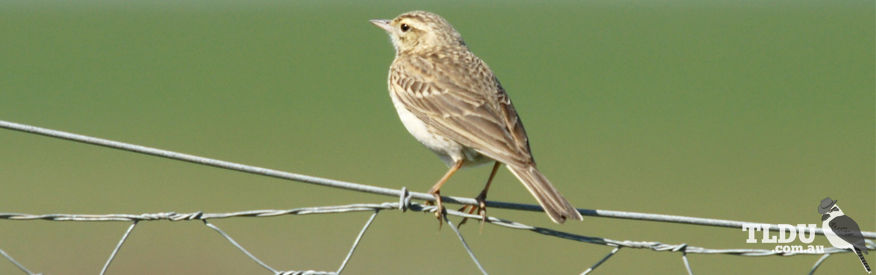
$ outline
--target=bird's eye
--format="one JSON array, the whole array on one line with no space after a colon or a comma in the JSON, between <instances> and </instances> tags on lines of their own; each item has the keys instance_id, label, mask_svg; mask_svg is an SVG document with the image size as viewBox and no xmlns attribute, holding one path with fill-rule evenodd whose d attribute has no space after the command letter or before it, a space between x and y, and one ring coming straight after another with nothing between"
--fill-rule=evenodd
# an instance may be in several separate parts
<instances>
[{"instance_id":1,"label":"bird's eye","mask_svg":"<svg viewBox=\"0 0 876 275\"><path fill-rule=\"evenodd\" d=\"M406 32L410 29L410 26L406 24L401 24L400 27L401 31Z\"/></svg>"}]
</instances>

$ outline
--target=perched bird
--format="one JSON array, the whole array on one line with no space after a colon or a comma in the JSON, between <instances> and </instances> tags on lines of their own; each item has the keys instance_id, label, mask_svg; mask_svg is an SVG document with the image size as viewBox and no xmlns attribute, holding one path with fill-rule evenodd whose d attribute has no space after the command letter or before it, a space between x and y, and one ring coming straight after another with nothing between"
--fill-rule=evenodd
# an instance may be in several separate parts
<instances>
[{"instance_id":1,"label":"perched bird","mask_svg":"<svg viewBox=\"0 0 876 275\"><path fill-rule=\"evenodd\" d=\"M863 235L857 223L852 219L844 214L836 203L836 200L832 200L828 197L820 202L818 210L822 217L823 226L822 229L830 243L835 247L849 249L855 252L867 273L871 273L872 271L868 263L862 253L869 253Z\"/></svg>"},{"instance_id":2,"label":"perched bird","mask_svg":"<svg viewBox=\"0 0 876 275\"><path fill-rule=\"evenodd\" d=\"M388 81L390 97L404 126L416 139L438 155L450 168L428 192L435 196L436 215L440 220L443 209L440 193L441 186L460 168L485 163L494 162L492 171L483 190L477 197L479 205L471 207L470 214L476 209L482 218L486 217L484 201L491 182L498 168L504 163L536 199L553 222L562 223L567 219L584 220L579 212L567 201L538 169L532 155L524 127L506 92L487 64L470 51L459 33L443 18L436 14L423 11L413 11L402 14L391 20L374 19L370 22L386 31L390 37L396 52L395 58L390 67Z\"/></svg>"}]
</instances>

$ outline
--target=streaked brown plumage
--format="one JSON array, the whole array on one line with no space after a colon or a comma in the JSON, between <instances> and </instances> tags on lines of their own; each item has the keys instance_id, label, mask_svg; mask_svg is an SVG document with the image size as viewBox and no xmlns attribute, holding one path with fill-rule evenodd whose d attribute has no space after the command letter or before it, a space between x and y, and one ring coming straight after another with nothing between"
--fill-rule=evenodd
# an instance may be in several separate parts
<instances>
[{"instance_id":1,"label":"streaked brown plumage","mask_svg":"<svg viewBox=\"0 0 876 275\"><path fill-rule=\"evenodd\" d=\"M451 168L429 192L435 195L439 211L442 207L439 194L441 186L461 167L496 161L485 188L479 196L481 214L485 216L483 201L493 177L500 163L504 163L534 196L554 222L562 223L568 218L583 220L582 216L550 183L546 177L540 173L532 156L525 130L506 92L485 62L470 52L458 32L443 18L435 14L422 11L414 11L400 15L392 20L371 20L371 22L387 31L396 50L396 55L389 72L389 87L390 95L404 125L415 138L441 157Z\"/></svg>"}]
</instances>

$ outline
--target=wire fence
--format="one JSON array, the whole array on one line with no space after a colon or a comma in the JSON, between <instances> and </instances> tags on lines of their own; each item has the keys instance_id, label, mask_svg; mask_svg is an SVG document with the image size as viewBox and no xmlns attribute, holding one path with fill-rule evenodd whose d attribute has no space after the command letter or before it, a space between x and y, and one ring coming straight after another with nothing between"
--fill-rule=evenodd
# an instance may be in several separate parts
<instances>
[{"instance_id":1,"label":"wire fence","mask_svg":"<svg viewBox=\"0 0 876 275\"><path fill-rule=\"evenodd\" d=\"M430 194L409 191L405 188L393 189L298 174L213 159L93 137L0 120L0 128L24 132L178 160L260 175L350 190L398 197L398 201L373 204L355 204L275 210L253 210L224 213L205 213L201 212L183 213L170 212L135 214L42 214L0 213L0 219L22 221L39 220L77 222L131 222L104 264L100 274L105 274L128 238L139 222L164 220L175 221L199 221L219 234L257 264L274 274L293 275L340 274L345 268L365 234L381 211L398 211L435 212L437 207L412 202L413 199L428 201L435 200ZM289 215L331 214L350 212L373 212L356 237L349 251L335 271L298 270L281 271L270 266L251 253L220 228L208 220L245 217L271 217ZM489 224L509 229L520 230L542 235L591 244L614 247L612 251L586 269L580 274L588 274L618 253L621 248L645 249L657 252L679 253L688 274L694 274L686 254L718 254L742 256L777 256L822 255L809 270L812 275L831 254L852 252L851 250L832 247L821 250L719 249L690 246L686 244L667 244L655 241L616 240L561 231L528 225L505 219L489 216L484 221ZM739 229L744 225L758 224L770 230L779 230L779 225L773 224L669 215L606 210L578 209L583 215L600 217L724 227ZM481 273L488 273L478 260L474 252L448 216L480 220L482 216L447 209L443 219L456 234L464 248ZM492 201L486 201L487 207L532 211L544 211L537 205ZM470 205L478 205L474 198L442 196L443 202ZM39 274L29 270L0 247L0 254L26 274ZM867 250L876 250L876 244L871 240L876 238L876 232L861 232L866 239ZM797 228L803 233L824 235L822 229Z\"/></svg>"}]
</instances>

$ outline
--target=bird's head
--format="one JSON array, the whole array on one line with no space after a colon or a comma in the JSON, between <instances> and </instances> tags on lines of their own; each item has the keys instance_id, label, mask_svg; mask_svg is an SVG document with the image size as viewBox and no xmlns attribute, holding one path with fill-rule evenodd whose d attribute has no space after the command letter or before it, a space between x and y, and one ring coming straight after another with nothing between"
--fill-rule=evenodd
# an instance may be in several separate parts
<instances>
[{"instance_id":1,"label":"bird's head","mask_svg":"<svg viewBox=\"0 0 876 275\"><path fill-rule=\"evenodd\" d=\"M371 23L383 29L388 33L395 48L397 54L425 52L431 50L449 47L465 47L464 42L459 34L448 21L436 14L424 11L413 11L404 13L391 20L379 19L370 20Z\"/></svg>"},{"instance_id":2,"label":"bird's head","mask_svg":"<svg viewBox=\"0 0 876 275\"><path fill-rule=\"evenodd\" d=\"M838 205L834 205L828 212L822 215L822 221L832 218L842 216L844 216L844 214Z\"/></svg>"}]
</instances>

